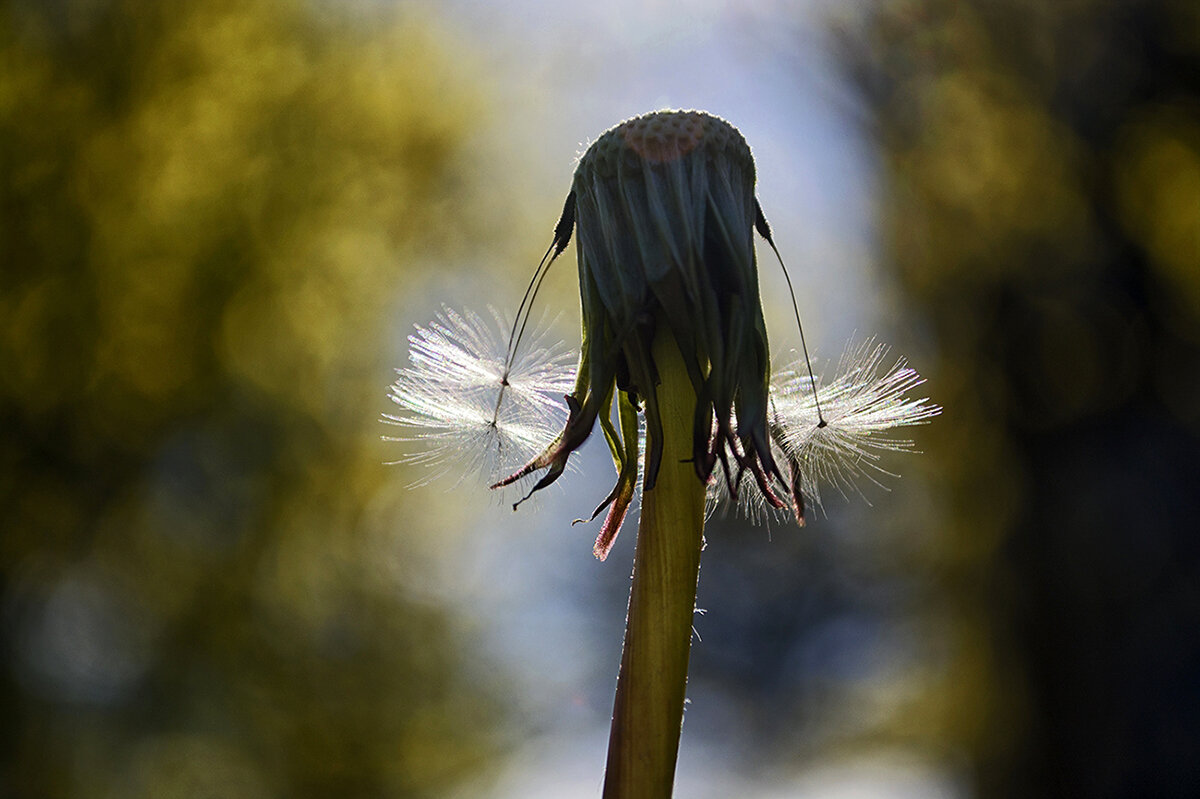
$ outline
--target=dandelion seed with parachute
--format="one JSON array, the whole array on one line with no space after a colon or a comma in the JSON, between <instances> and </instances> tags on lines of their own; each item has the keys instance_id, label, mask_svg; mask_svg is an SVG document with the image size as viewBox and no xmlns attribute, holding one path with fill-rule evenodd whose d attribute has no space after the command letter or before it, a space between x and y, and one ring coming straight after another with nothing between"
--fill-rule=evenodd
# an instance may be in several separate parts
<instances>
[{"instance_id":1,"label":"dandelion seed with parachute","mask_svg":"<svg viewBox=\"0 0 1200 799\"><path fill-rule=\"evenodd\" d=\"M801 492L819 507L822 485L833 487L844 496L860 492L857 481L864 478L883 486L878 477L896 477L879 463L884 452L915 452L913 441L888 435L889 430L927 423L943 409L926 398L912 398L908 394L926 381L900 357L885 368L890 351L888 346L869 339L845 349L832 380L819 386L820 412L807 374L794 367L777 375L772 390L773 440L801 478Z\"/></svg>"},{"instance_id":2,"label":"dandelion seed with parachute","mask_svg":"<svg viewBox=\"0 0 1200 799\"><path fill-rule=\"evenodd\" d=\"M942 412L940 407L926 399L907 396L925 380L901 358L884 370L890 349L870 338L859 344L848 344L830 380L811 377L806 360L797 360L788 367L775 370L771 387L771 438L776 459L790 466L799 491L810 506L823 510L821 488L833 488L845 497L852 493L863 495L857 483L864 478L886 488L881 478L897 476L880 465L884 452L915 452L913 441L886 434L894 428L923 424ZM768 506L757 492L739 492L735 498L724 480L711 480L709 487L709 514L736 512L755 523L785 519L789 512Z\"/></svg>"},{"instance_id":3,"label":"dandelion seed with parachute","mask_svg":"<svg viewBox=\"0 0 1200 799\"><path fill-rule=\"evenodd\" d=\"M567 412L561 397L573 387L575 355L552 335L545 321L527 332L510 360L504 332L509 326L497 311L490 309L491 321L470 310L460 313L445 307L428 326L417 325L409 340L409 365L399 370L387 396L401 409L383 418L403 431L385 440L407 443L411 449L394 462L422 467L424 472L413 485L424 485L447 476L455 476L453 487L474 476L491 484L539 452L564 424Z\"/></svg>"}]
</instances>

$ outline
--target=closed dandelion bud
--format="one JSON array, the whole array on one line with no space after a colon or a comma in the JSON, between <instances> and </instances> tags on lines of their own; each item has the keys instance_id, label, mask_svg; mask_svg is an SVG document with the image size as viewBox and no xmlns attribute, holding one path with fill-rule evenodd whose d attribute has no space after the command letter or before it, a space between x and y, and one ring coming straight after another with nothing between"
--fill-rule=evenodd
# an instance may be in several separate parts
<instances>
[{"instance_id":1,"label":"closed dandelion bud","mask_svg":"<svg viewBox=\"0 0 1200 799\"><path fill-rule=\"evenodd\" d=\"M561 251L576 226L584 341L575 390L568 398L570 416L560 437L544 452L503 483L548 467L534 491L558 479L570 454L587 438L599 416L619 471L618 485L597 512L614 503L606 529L619 524L636 480L637 441L624 436L625 415L644 405L649 453L643 487L653 488L661 461L662 425L657 399L658 372L650 349L656 333L665 328L677 343L697 398L693 424L692 456L698 480L707 481L720 460L731 488L750 470L770 505L782 505L769 484L773 476L786 484L772 454L768 429L770 358L760 299L753 235L761 216L754 195L755 171L750 149L736 128L715 116L695 111L662 111L628 120L605 132L581 157L556 235L556 251ZM619 392L623 430L606 421L614 392Z\"/></svg>"}]
</instances>

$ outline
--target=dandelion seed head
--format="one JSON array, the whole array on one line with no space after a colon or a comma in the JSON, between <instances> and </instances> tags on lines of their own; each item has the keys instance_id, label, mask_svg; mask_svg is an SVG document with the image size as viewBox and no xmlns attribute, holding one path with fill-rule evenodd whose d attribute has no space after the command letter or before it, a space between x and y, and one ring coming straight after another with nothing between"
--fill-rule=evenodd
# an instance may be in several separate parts
<instances>
[{"instance_id":1,"label":"dandelion seed head","mask_svg":"<svg viewBox=\"0 0 1200 799\"><path fill-rule=\"evenodd\" d=\"M473 477L491 483L529 459L552 441L567 417L563 396L572 389L574 356L563 344L553 339L545 322L527 332L510 366L507 362L507 325L498 312L490 308L490 321L470 310L460 313L445 307L428 326L417 325L409 340L409 365L399 370L387 394L400 410L383 418L402 430L385 440L403 443L406 450L394 463L418 465L423 471L412 485L424 485L453 476L452 488Z\"/></svg>"}]
</instances>

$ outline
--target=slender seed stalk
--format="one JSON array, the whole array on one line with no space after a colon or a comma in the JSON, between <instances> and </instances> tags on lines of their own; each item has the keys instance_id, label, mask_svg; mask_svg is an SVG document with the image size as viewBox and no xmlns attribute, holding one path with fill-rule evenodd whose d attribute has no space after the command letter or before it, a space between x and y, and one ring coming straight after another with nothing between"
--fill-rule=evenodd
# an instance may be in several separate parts
<instances>
[{"instance_id":1,"label":"slender seed stalk","mask_svg":"<svg viewBox=\"0 0 1200 799\"><path fill-rule=\"evenodd\" d=\"M658 398L661 410L664 450L655 488L644 494L624 644L614 706L603 794L604 799L664 799L671 796L681 731L703 532L706 487L698 480L692 462L692 427L697 399L676 343L670 332L660 329L652 348L659 375Z\"/></svg>"}]
</instances>

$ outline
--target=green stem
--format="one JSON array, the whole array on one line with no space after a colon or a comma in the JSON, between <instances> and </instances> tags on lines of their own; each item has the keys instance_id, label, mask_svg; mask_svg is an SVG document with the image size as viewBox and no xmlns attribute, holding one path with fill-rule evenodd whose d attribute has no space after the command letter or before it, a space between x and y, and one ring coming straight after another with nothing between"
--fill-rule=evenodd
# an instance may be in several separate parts
<instances>
[{"instance_id":1,"label":"green stem","mask_svg":"<svg viewBox=\"0 0 1200 799\"><path fill-rule=\"evenodd\" d=\"M672 792L682 721L703 533L705 490L691 463L692 427L697 399L674 338L665 330L656 337L653 352L660 379L657 391L662 420L664 450L655 488L643 496L625 638L615 700L603 794L604 799L666 799Z\"/></svg>"}]
</instances>

